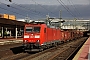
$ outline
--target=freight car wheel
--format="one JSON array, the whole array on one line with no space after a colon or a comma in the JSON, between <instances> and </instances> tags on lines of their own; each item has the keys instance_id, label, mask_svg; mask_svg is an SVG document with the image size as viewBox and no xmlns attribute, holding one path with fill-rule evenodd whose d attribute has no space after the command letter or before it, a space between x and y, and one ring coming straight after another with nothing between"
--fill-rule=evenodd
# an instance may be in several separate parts
<instances>
[{"instance_id":1,"label":"freight car wheel","mask_svg":"<svg viewBox=\"0 0 90 60\"><path fill-rule=\"evenodd\" d=\"M39 49L40 52L44 50L42 47L41 49Z\"/></svg>"},{"instance_id":2,"label":"freight car wheel","mask_svg":"<svg viewBox=\"0 0 90 60\"><path fill-rule=\"evenodd\" d=\"M58 45L57 41L54 45L56 48Z\"/></svg>"}]
</instances>

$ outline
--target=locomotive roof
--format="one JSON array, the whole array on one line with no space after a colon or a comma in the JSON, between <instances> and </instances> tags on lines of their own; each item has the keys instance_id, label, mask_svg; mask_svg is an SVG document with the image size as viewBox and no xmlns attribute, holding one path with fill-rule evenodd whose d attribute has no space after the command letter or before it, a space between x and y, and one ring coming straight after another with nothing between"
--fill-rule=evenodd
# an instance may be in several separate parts
<instances>
[{"instance_id":1,"label":"locomotive roof","mask_svg":"<svg viewBox=\"0 0 90 60\"><path fill-rule=\"evenodd\" d=\"M34 21L30 22L30 24L45 24L45 22L43 21Z\"/></svg>"}]
</instances>

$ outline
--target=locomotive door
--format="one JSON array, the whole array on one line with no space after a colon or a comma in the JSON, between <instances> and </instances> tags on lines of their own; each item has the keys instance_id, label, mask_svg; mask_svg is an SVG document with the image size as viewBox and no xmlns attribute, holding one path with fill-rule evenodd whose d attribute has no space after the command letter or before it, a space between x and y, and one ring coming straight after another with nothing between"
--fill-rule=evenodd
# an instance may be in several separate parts
<instances>
[{"instance_id":1,"label":"locomotive door","mask_svg":"<svg viewBox=\"0 0 90 60\"><path fill-rule=\"evenodd\" d=\"M46 42L47 40L47 33L45 32L47 32L45 27L44 32L44 37Z\"/></svg>"}]
</instances>

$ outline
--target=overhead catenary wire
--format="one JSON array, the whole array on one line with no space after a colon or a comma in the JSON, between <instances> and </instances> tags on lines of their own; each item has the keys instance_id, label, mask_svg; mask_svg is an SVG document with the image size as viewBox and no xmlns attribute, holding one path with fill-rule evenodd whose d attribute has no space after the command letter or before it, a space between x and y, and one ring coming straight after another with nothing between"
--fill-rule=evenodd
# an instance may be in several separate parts
<instances>
[{"instance_id":1,"label":"overhead catenary wire","mask_svg":"<svg viewBox=\"0 0 90 60\"><path fill-rule=\"evenodd\" d=\"M28 14L28 11L25 11L26 9L24 10L16 7L14 7L10 5L7 5L7 4L0 2L2 4L6 5L7 7L10 7L15 9L19 11L22 11L23 12L24 11L25 12ZM22 11L23 10L23 11Z\"/></svg>"},{"instance_id":2,"label":"overhead catenary wire","mask_svg":"<svg viewBox=\"0 0 90 60\"><path fill-rule=\"evenodd\" d=\"M40 13L40 12L35 10L35 11L31 9L20 5L21 4L13 3L14 5L18 5L17 6L26 10L30 10L28 11L32 10L32 12L38 15L41 15L46 16L44 14Z\"/></svg>"},{"instance_id":3,"label":"overhead catenary wire","mask_svg":"<svg viewBox=\"0 0 90 60\"><path fill-rule=\"evenodd\" d=\"M15 3L12 3L20 7L21 8L29 10L29 11L32 10L32 11L34 14L41 15L45 16L45 15L37 11L35 11L33 10L29 8L27 8Z\"/></svg>"},{"instance_id":4,"label":"overhead catenary wire","mask_svg":"<svg viewBox=\"0 0 90 60\"><path fill-rule=\"evenodd\" d=\"M19 13L13 11L0 7L0 9L1 9L12 12L21 16L25 16L24 17L26 16Z\"/></svg>"},{"instance_id":5,"label":"overhead catenary wire","mask_svg":"<svg viewBox=\"0 0 90 60\"><path fill-rule=\"evenodd\" d=\"M0 9L1 9L14 13L19 15L20 16L25 17L25 15L14 11L6 9L7 8L0 7ZM13 7L4 3L0 2L0 3L5 5L10 8L10 7L16 9L17 11L18 8Z\"/></svg>"},{"instance_id":6,"label":"overhead catenary wire","mask_svg":"<svg viewBox=\"0 0 90 60\"><path fill-rule=\"evenodd\" d=\"M70 11L70 9L61 1L63 0L57 0L59 3L60 4L65 8L68 13L70 13L71 16L75 18L77 17Z\"/></svg>"},{"instance_id":7,"label":"overhead catenary wire","mask_svg":"<svg viewBox=\"0 0 90 60\"><path fill-rule=\"evenodd\" d=\"M46 16L44 14L41 14L40 12L36 11L36 8L35 11L29 8L26 8L27 7L21 6L22 5L16 4L16 3L13 3L14 4L20 7L22 7L23 9L25 9L25 10L32 10L34 13L38 15L43 15L43 16ZM60 1L58 0L60 4L62 4L63 7L70 13L70 15L76 18L76 15L71 12L70 9L63 3L62 0L60 0ZM52 12L51 11L44 7L41 4L39 4L36 1L32 0L33 2L35 2L35 4L37 4L40 5L42 8L44 8L45 10L49 11L50 13L55 14ZM14 7L11 8L18 9ZM61 1L61 2L60 1ZM11 3L12 3L12 2ZM64 4L64 5L63 4ZM65 6L64 5L65 5ZM26 12L27 12L27 11Z\"/></svg>"},{"instance_id":8,"label":"overhead catenary wire","mask_svg":"<svg viewBox=\"0 0 90 60\"><path fill-rule=\"evenodd\" d=\"M55 13L51 12L51 11L44 7L40 4L39 5L36 1L32 0L34 3L40 6L47 11L48 11L52 14L55 15Z\"/></svg>"},{"instance_id":9,"label":"overhead catenary wire","mask_svg":"<svg viewBox=\"0 0 90 60\"><path fill-rule=\"evenodd\" d=\"M33 10L29 8L27 8L16 3L12 3L20 7L21 8L29 10L31 10L38 15L40 15L47 16L38 11L35 10L37 9ZM32 0L34 3L40 6L47 11L48 11L54 15L56 14L52 12L51 11L44 7L40 4L39 5L36 1Z\"/></svg>"},{"instance_id":10,"label":"overhead catenary wire","mask_svg":"<svg viewBox=\"0 0 90 60\"><path fill-rule=\"evenodd\" d=\"M46 10L55 15L54 13L50 11L46 8L36 2L37 1L32 0L34 3L35 1L35 4L39 5ZM18 6L24 8L22 9L26 9L30 10L32 9L27 8L15 3L12 3ZM69 11L69 7L68 9L64 6L65 9L74 17L76 16L72 15L74 14ZM34 12L40 15L40 13L42 15L44 14L42 14L39 12L38 13L35 9L35 11L32 12ZM63 2L62 6L64 4ZM46 15L44 15L44 16L45 16Z\"/></svg>"},{"instance_id":11,"label":"overhead catenary wire","mask_svg":"<svg viewBox=\"0 0 90 60\"><path fill-rule=\"evenodd\" d=\"M30 11L31 10L33 12L30 12L38 16L39 15L46 16L44 14L40 12L35 10L35 11L30 8L29 8L22 6L21 5L14 2L10 2L13 4L23 9L27 12L26 10ZM6 1L8 0L4 0Z\"/></svg>"},{"instance_id":12,"label":"overhead catenary wire","mask_svg":"<svg viewBox=\"0 0 90 60\"><path fill-rule=\"evenodd\" d=\"M77 14L77 16L80 16L81 15L79 11L77 9L73 2L70 0L67 1L70 3L74 10Z\"/></svg>"},{"instance_id":13,"label":"overhead catenary wire","mask_svg":"<svg viewBox=\"0 0 90 60\"><path fill-rule=\"evenodd\" d=\"M60 0L68 11L69 11L69 14L70 12L75 19L76 17L76 15L72 13L70 9L66 6L62 0Z\"/></svg>"}]
</instances>

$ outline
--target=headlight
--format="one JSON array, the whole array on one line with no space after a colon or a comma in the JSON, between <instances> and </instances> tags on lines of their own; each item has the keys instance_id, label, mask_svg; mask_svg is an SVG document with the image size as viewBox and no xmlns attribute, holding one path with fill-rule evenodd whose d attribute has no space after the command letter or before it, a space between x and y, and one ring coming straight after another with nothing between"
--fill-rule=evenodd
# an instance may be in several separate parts
<instances>
[{"instance_id":1,"label":"headlight","mask_svg":"<svg viewBox=\"0 0 90 60\"><path fill-rule=\"evenodd\" d=\"M35 38L40 38L40 35L35 35Z\"/></svg>"},{"instance_id":2,"label":"headlight","mask_svg":"<svg viewBox=\"0 0 90 60\"><path fill-rule=\"evenodd\" d=\"M24 38L29 38L29 35L25 35Z\"/></svg>"}]
</instances>

